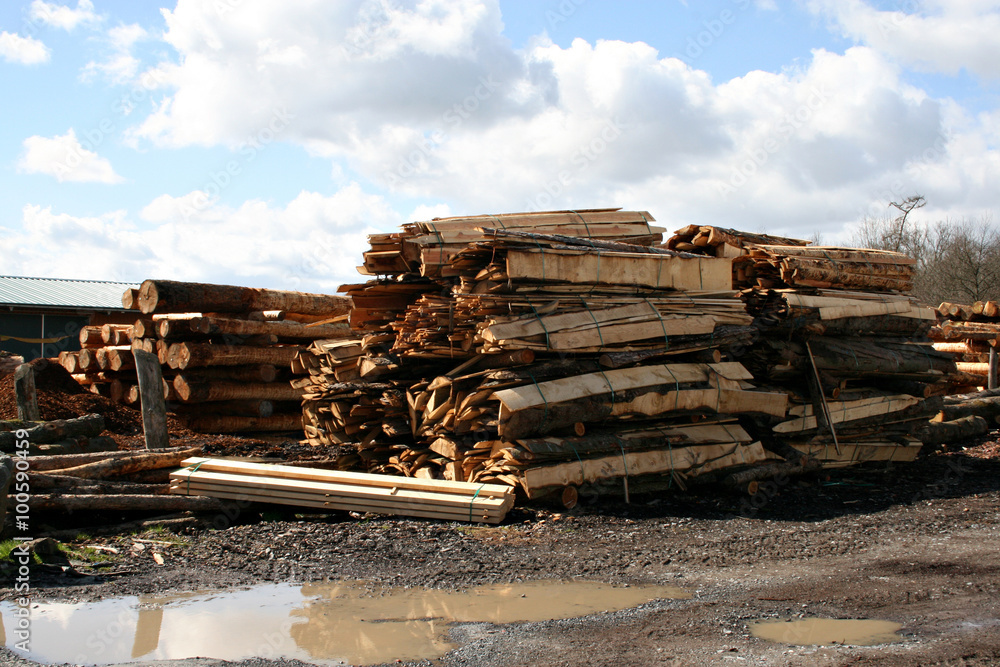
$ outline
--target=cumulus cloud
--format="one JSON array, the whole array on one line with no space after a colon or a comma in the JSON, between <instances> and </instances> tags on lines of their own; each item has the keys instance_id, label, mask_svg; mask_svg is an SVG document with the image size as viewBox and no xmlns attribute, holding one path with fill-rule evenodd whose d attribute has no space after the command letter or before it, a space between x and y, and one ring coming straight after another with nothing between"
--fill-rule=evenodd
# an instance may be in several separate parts
<instances>
[{"instance_id":1,"label":"cumulus cloud","mask_svg":"<svg viewBox=\"0 0 1000 667\"><path fill-rule=\"evenodd\" d=\"M78 0L75 10L65 5L47 2L43 0L33 0L30 6L29 15L31 19L56 28L72 31L79 25L97 24L102 18L95 13L93 4L91 0Z\"/></svg>"},{"instance_id":2,"label":"cumulus cloud","mask_svg":"<svg viewBox=\"0 0 1000 667\"><path fill-rule=\"evenodd\" d=\"M394 194L445 202L458 213L617 205L649 209L671 227L689 223L721 224L802 236L838 230L870 202L919 190L946 207L977 199L996 201L988 182L998 174L996 141L988 139L996 120L972 117L954 104L907 84L898 59L875 46L856 46L840 54L819 50L801 64L775 73L755 71L722 83L676 58L665 58L646 43L576 40L564 48L541 37L516 51L505 37L496 0L409 0L405 2L304 0L290 7L249 0L222 16L203 3L183 0L165 14L167 40L178 56L156 68L164 93L163 103L132 130L132 139L161 146L226 145L236 148L268 129L280 109L292 120L282 126L280 140L304 145L313 154L344 164Z\"/></svg>"},{"instance_id":3,"label":"cumulus cloud","mask_svg":"<svg viewBox=\"0 0 1000 667\"><path fill-rule=\"evenodd\" d=\"M7 62L29 65L48 62L50 58L50 50L44 43L31 37L24 37L3 30L0 34L0 56Z\"/></svg>"},{"instance_id":4,"label":"cumulus cloud","mask_svg":"<svg viewBox=\"0 0 1000 667\"><path fill-rule=\"evenodd\" d=\"M880 10L861 0L811 0L809 4L812 10L830 18L844 36L868 45L907 65L930 71L954 74L964 69L984 78L1000 78L1000 41L996 38L1000 30L1000 3L989 0L931 0L902 3L892 10Z\"/></svg>"},{"instance_id":5,"label":"cumulus cloud","mask_svg":"<svg viewBox=\"0 0 1000 667\"><path fill-rule=\"evenodd\" d=\"M109 161L81 144L72 128L64 135L59 135L49 138L35 135L23 141L24 152L18 162L18 170L23 173L35 173L53 176L60 182L93 182L109 184L119 183L125 180L114 171Z\"/></svg>"},{"instance_id":6,"label":"cumulus cloud","mask_svg":"<svg viewBox=\"0 0 1000 667\"><path fill-rule=\"evenodd\" d=\"M39 275L47 266L52 277L138 281L146 278L168 276L177 279L331 293L341 284L361 279L355 268L367 243L367 234L397 225L402 221L381 197L366 193L354 183L331 195L303 191L284 207L253 199L237 207L223 206L199 190L181 196L161 195L145 206L135 220L122 210L95 217L80 217L36 205L23 207L22 231L0 229L5 246L16 249L8 270L14 274Z\"/></svg>"}]
</instances>

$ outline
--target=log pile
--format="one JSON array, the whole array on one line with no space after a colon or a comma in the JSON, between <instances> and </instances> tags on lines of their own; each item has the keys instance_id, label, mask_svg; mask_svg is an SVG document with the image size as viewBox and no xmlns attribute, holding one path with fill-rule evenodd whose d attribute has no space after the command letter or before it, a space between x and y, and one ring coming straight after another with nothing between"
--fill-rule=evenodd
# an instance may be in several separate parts
<instances>
[{"instance_id":1,"label":"log pile","mask_svg":"<svg viewBox=\"0 0 1000 667\"><path fill-rule=\"evenodd\" d=\"M346 321L350 306L349 297L257 289L233 286L146 280L135 294L127 290L122 300L136 309L140 317L132 327L132 347L157 355L161 364L168 410L175 413L191 430L209 433L276 432L301 431L302 388L290 384L290 365L299 352L316 340L345 338L352 335Z\"/></svg>"},{"instance_id":2,"label":"log pile","mask_svg":"<svg viewBox=\"0 0 1000 667\"><path fill-rule=\"evenodd\" d=\"M990 356L1000 342L1000 305L995 301L989 301L977 301L970 305L966 305L948 302L941 303L936 310L939 321L929 334L934 342L935 349L953 354L958 367L962 371L975 378L968 386L987 386L990 369Z\"/></svg>"},{"instance_id":3,"label":"log pile","mask_svg":"<svg viewBox=\"0 0 1000 667\"><path fill-rule=\"evenodd\" d=\"M223 507L218 500L207 498L191 498L169 495L169 473L184 460L201 452L200 448L175 448L156 452L138 451L120 451L72 454L32 455L28 479L31 490L31 512L124 511L154 511L158 512L195 511L218 511Z\"/></svg>"},{"instance_id":4,"label":"log pile","mask_svg":"<svg viewBox=\"0 0 1000 667\"><path fill-rule=\"evenodd\" d=\"M98 414L89 414L74 419L56 420L44 422L0 422L0 453L15 453L17 441L26 438L29 443L29 455L49 455L112 451L119 449L112 437L100 435L105 431L105 421L103 416ZM21 438L16 438L17 430L25 430Z\"/></svg>"},{"instance_id":5,"label":"log pile","mask_svg":"<svg viewBox=\"0 0 1000 667\"><path fill-rule=\"evenodd\" d=\"M718 238L727 248L719 254L733 256L733 279L760 334L758 342L741 356L757 385L788 395L788 414L766 424L758 419L756 427L770 432L761 436L771 458L806 467L839 467L871 460L913 460L922 445L915 433L940 409L942 396L967 379L956 367L950 355L935 350L927 336L935 322L935 314L904 293L912 287L913 260L897 253L861 249L811 246L806 241L783 239L782 244L762 243L729 229L715 235L712 228L701 228L693 238L686 227L668 242L667 247L711 249Z\"/></svg>"},{"instance_id":6,"label":"log pile","mask_svg":"<svg viewBox=\"0 0 1000 667\"><path fill-rule=\"evenodd\" d=\"M129 325L106 324L102 326L83 326L79 335L81 349L77 351L64 351L59 354L58 361L79 383L93 393L103 396L117 402L137 406L138 400L137 379L132 349L133 327Z\"/></svg>"},{"instance_id":7,"label":"log pile","mask_svg":"<svg viewBox=\"0 0 1000 667\"><path fill-rule=\"evenodd\" d=\"M684 478L764 460L765 450L736 422L739 416L783 417L786 395L755 390L746 371L731 355L754 340L752 322L732 287L731 260L659 247L662 230L648 213L602 209L441 219L405 225L401 233L373 235L361 272L391 277L342 287L356 304L350 320L357 339L315 343L294 362L307 393L303 408L307 437L314 445L352 444L356 451L341 460L371 472L479 483L506 483L533 499L556 492L573 496L577 486L601 487L611 481L619 492L656 480L683 483Z\"/></svg>"}]
</instances>

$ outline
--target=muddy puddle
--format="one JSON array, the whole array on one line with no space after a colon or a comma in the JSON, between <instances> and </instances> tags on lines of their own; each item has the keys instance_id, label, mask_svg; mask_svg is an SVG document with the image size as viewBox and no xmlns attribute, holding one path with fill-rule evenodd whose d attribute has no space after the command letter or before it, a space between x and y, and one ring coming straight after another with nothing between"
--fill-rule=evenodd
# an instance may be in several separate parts
<instances>
[{"instance_id":1,"label":"muddy puddle","mask_svg":"<svg viewBox=\"0 0 1000 667\"><path fill-rule=\"evenodd\" d=\"M785 621L761 621L750 625L751 634L756 637L776 642L797 645L875 645L900 641L901 637L897 632L903 627L898 623L880 620L810 618Z\"/></svg>"},{"instance_id":2,"label":"muddy puddle","mask_svg":"<svg viewBox=\"0 0 1000 667\"><path fill-rule=\"evenodd\" d=\"M328 582L303 585L269 584L242 591L177 595L168 597L134 596L83 604L41 603L32 606L30 651L17 653L45 663L106 664L139 659L153 660L201 657L234 660L255 656L295 658L311 662L365 664L439 657L455 646L447 641L448 624L455 622L505 623L562 619L630 608L657 599L687 599L690 595L675 587L614 586L592 582L560 582L556 581L482 587L465 591L378 588L361 582ZM0 611L3 627L14 627L13 604L2 601ZM15 637L4 637L4 643L14 649Z\"/></svg>"}]
</instances>

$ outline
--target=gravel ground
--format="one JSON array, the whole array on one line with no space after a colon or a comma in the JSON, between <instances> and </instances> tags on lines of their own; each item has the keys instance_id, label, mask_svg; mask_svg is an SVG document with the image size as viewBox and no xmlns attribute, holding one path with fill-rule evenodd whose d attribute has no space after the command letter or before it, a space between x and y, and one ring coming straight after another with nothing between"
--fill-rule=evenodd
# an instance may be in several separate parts
<instances>
[{"instance_id":1,"label":"gravel ground","mask_svg":"<svg viewBox=\"0 0 1000 667\"><path fill-rule=\"evenodd\" d=\"M635 498L631 504L605 498L562 513L544 509L516 509L501 526L473 526L454 523L350 515L308 516L260 512L254 506L204 520L201 527L187 526L165 540L163 533L92 536L69 542L74 549L93 544L120 552L102 563L72 561L73 572L36 572L34 595L40 600L88 601L114 596L242 587L258 583L361 579L396 586L466 588L482 584L551 579L584 579L615 583L677 585L693 593L693 599L655 602L632 609L568 620L494 626L482 623L453 625L449 633L458 646L434 665L991 665L1000 663L1000 449L994 435L957 451L928 453L912 464L876 465L764 485L754 500L714 486ZM747 626L753 619L803 616L886 619L903 624L901 642L875 647L797 647L751 638ZM298 662L250 660L238 663L175 661L171 665L294 665ZM155 564L151 549L133 550L136 537L157 540L164 564ZM0 664L34 665L3 650ZM13 597L9 587L0 596Z\"/></svg>"}]
</instances>

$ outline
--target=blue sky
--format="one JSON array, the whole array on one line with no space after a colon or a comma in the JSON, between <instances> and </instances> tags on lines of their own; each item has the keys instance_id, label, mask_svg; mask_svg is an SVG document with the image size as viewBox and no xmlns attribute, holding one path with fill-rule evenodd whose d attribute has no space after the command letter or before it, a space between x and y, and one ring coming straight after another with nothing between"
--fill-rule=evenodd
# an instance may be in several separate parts
<instances>
[{"instance_id":1,"label":"blue sky","mask_svg":"<svg viewBox=\"0 0 1000 667\"><path fill-rule=\"evenodd\" d=\"M618 206L648 210L669 230L697 222L846 243L862 216L886 214L888 202L918 192L928 197L922 221L985 219L999 209L1000 1L716 0L712 2L575 0L544 2L480 0L300 0L280 4L259 0L154 3L33 0L0 4L0 70L4 91L0 129L0 233L5 245L4 274L138 281L154 277L326 291L354 280L367 234L436 215L492 213L530 209Z\"/></svg>"}]
</instances>

